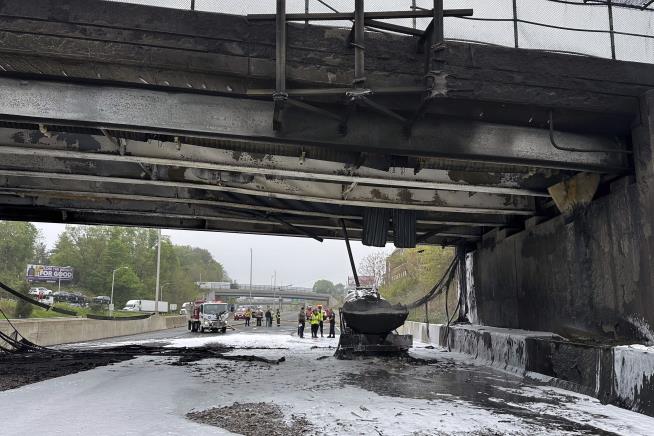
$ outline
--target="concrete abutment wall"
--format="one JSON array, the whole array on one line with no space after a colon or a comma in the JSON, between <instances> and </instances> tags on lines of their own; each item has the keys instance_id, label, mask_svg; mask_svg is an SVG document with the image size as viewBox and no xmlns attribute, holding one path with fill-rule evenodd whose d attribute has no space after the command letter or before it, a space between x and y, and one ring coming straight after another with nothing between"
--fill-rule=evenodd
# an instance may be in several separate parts
<instances>
[{"instance_id":1,"label":"concrete abutment wall","mask_svg":"<svg viewBox=\"0 0 654 436\"><path fill-rule=\"evenodd\" d=\"M641 319L654 327L654 270L653 266L654 238L654 90L643 96L641 120L633 128L633 141L635 176L627 176L613 183L609 193L569 216L560 216L532 227L498 242L493 238L486 238L467 257L467 293L470 320L474 323L491 326L552 332L571 337L595 336L640 338L643 330L634 325L634 319Z\"/></svg>"}]
</instances>

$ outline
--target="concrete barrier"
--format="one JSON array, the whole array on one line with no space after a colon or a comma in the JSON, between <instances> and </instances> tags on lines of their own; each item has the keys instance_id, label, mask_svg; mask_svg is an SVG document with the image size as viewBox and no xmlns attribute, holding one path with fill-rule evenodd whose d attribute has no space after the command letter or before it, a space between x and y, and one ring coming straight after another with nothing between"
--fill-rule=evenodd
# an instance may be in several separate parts
<instances>
[{"instance_id":1,"label":"concrete barrier","mask_svg":"<svg viewBox=\"0 0 654 436\"><path fill-rule=\"evenodd\" d=\"M448 333L446 326L441 324L429 324L414 322L407 322L397 331L403 334L414 334L414 340L443 347L449 346L450 350L467 354L490 365L517 372L523 372L528 369L528 363L526 350L528 341L534 339L563 340L563 338L553 333L500 328L475 325L459 325L451 326Z\"/></svg>"},{"instance_id":2,"label":"concrete barrier","mask_svg":"<svg viewBox=\"0 0 654 436\"><path fill-rule=\"evenodd\" d=\"M147 319L120 321L95 320L84 318L58 318L11 320L12 323L25 338L38 345L47 346L78 342L83 342L114 337L132 335L186 326L186 318L182 316L153 316ZM14 331L7 321L0 321L0 331L8 334Z\"/></svg>"},{"instance_id":3,"label":"concrete barrier","mask_svg":"<svg viewBox=\"0 0 654 436\"><path fill-rule=\"evenodd\" d=\"M648 347L640 345L633 345L629 346L619 346L613 348L613 392L617 404L624 407L654 416L654 347Z\"/></svg>"}]
</instances>

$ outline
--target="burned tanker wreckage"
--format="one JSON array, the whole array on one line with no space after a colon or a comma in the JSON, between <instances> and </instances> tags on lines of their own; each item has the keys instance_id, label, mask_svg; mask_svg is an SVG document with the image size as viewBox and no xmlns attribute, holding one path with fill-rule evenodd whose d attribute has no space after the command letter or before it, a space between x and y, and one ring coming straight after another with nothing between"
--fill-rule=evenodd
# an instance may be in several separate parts
<instances>
[{"instance_id":1,"label":"burned tanker wreckage","mask_svg":"<svg viewBox=\"0 0 654 436\"><path fill-rule=\"evenodd\" d=\"M412 345L412 336L393 333L396 329L404 324L409 313L407 307L400 304L394 305L382 298L375 288L358 288L349 293L340 312L341 333L336 357L342 359L348 359L358 356L380 355L391 356L405 354Z\"/></svg>"},{"instance_id":2,"label":"burned tanker wreckage","mask_svg":"<svg viewBox=\"0 0 654 436\"><path fill-rule=\"evenodd\" d=\"M361 287L345 223L341 218L342 231L353 275L357 286L353 291L349 292L340 312L340 325L341 331L338 347L334 357L341 359L348 359L367 356L406 356L412 345L413 339L412 335L399 335L394 331L405 323L410 310L424 305L442 293L447 291L457 271L457 261L456 256L452 261L442 277L426 295L414 302L405 306L400 304L393 305L381 297L377 289L368 287ZM448 328L451 321L448 314Z\"/></svg>"},{"instance_id":3,"label":"burned tanker wreckage","mask_svg":"<svg viewBox=\"0 0 654 436\"><path fill-rule=\"evenodd\" d=\"M381 296L375 287L361 287L359 280L347 232L343 224L343 234L352 270L357 287L348 293L340 313L340 324L341 332L338 346L335 356L340 359L348 359L367 356L406 356L412 345L413 339L412 335L400 335L395 330L404 324L409 314L409 310L424 306L430 301L442 294L447 292L457 272L458 261L455 256L441 278L431 289L428 293L421 298L407 305L392 304ZM447 330L459 307L458 305L450 319L448 314ZM447 314L447 296L445 297Z\"/></svg>"}]
</instances>

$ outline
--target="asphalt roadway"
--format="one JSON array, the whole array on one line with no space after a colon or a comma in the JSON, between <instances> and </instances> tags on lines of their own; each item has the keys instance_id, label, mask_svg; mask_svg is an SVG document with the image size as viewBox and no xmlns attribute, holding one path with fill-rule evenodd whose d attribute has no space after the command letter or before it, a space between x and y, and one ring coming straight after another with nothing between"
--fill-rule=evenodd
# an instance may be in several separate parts
<instances>
[{"instance_id":1,"label":"asphalt roadway","mask_svg":"<svg viewBox=\"0 0 654 436\"><path fill-rule=\"evenodd\" d=\"M285 361L276 365L263 362L243 362L210 358L182 365L171 357L145 356L0 392L0 434L91 435L211 435L232 434L222 428L190 421L186 413L241 403L263 403L277 405L289 419L301 417L312 424L306 434L440 435L471 434L478 435L601 434L654 435L654 419L615 407L601 404L593 398L554 388L508 373L481 365L466 356L415 344L412 355L430 361L423 365L377 358L354 361L339 361L332 357L338 339L297 337L294 324L289 322L280 327L245 327L241 325L225 334L191 333L183 328L70 346L75 348L94 349L128 343L164 345L170 347L196 347L214 343L237 347L231 354L260 356L272 359L284 357Z\"/></svg>"}]
</instances>

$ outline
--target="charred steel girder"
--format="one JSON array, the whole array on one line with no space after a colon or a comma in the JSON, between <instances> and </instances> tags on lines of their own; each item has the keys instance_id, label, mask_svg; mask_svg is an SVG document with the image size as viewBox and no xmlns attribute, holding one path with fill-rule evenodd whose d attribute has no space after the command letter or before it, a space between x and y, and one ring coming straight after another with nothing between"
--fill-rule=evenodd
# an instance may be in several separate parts
<instances>
[{"instance_id":1,"label":"charred steel girder","mask_svg":"<svg viewBox=\"0 0 654 436\"><path fill-rule=\"evenodd\" d=\"M120 196L123 200L117 201L116 195L90 192L80 192L68 191L9 189L0 187L0 201L3 206L0 212L0 219L36 219L42 216L46 221L61 222L71 222L72 217L101 217L104 223L110 223L113 218L120 224L130 223L137 224L140 218L151 222L160 221L160 226L170 222L191 223L187 228L203 225L209 230L238 231L256 233L300 235L315 238L329 238L340 237L342 228L335 217L293 217L279 213L272 215L223 207L221 203L216 203L212 206L188 205L181 202L175 203L168 203L164 201L146 201L126 195ZM438 226L437 232L423 226L418 232L420 238L428 237L430 244L442 238L453 238L475 241L481 237L481 228L454 226ZM361 239L363 230L360 220L347 219L347 230L352 237ZM388 239L393 239L391 230Z\"/></svg>"},{"instance_id":2,"label":"charred steel girder","mask_svg":"<svg viewBox=\"0 0 654 436\"><path fill-rule=\"evenodd\" d=\"M123 139L120 144L109 141L107 148L101 149L101 137L79 135L74 138L84 144L95 144L99 147L94 151L72 150L65 142L70 136L53 134L50 138L40 137L41 143L32 143L26 146L24 142L15 142L11 145L0 145L0 167L34 169L34 162L48 160L48 170L68 171L80 162L95 167L103 162L112 166L127 169L135 163L142 169L144 165L178 169L185 168L184 177L190 181L203 177L208 180L213 176L217 181L222 172L263 176L268 178L349 184L348 193L358 185L452 191L514 195L532 197L549 197L546 188L562 179L555 176L538 188L521 187L530 179L530 174L483 172L490 180L485 184L473 184L465 181L480 176L479 172L451 171L436 169L421 169L417 174L413 168L395 167L387 171L366 167L352 168L347 164L312 159L303 161L295 157L275 156L260 160L251 154L218 149L206 151L199 147L162 142L157 144ZM6 129L21 138L31 134L26 131ZM0 128L0 144L11 143ZM204 159L193 158L205 154ZM455 182L454 178L463 179Z\"/></svg>"},{"instance_id":3,"label":"charred steel girder","mask_svg":"<svg viewBox=\"0 0 654 436\"><path fill-rule=\"evenodd\" d=\"M555 149L551 144L548 130L444 118L424 118L415 124L411 139L404 135L401 123L370 111L356 110L350 118L348 136L339 135L333 123L320 115L288 108L284 113L286 129L275 133L270 122L274 102L246 98L159 91L134 88L75 84L46 81L30 81L0 78L0 118L53 124L85 126L128 131L159 133L182 136L235 139L255 144L291 144L332 148L336 150L387 153L396 155L442 157L467 161L490 162L506 165L527 165L547 168L602 172L624 172L629 168L626 156L607 153L573 153ZM617 146L612 136L558 132L556 140L578 149L611 150Z\"/></svg>"},{"instance_id":4,"label":"charred steel girder","mask_svg":"<svg viewBox=\"0 0 654 436\"><path fill-rule=\"evenodd\" d=\"M543 175L557 168L605 171L613 165L622 165L624 156L607 153L580 153L574 157L551 146L549 131L444 118L419 120L411 139L402 134L403 121L360 108L351 114L349 135L338 135L320 113L313 114L290 107L284 111L285 129L275 131L269 120L276 103L243 97L174 93L133 88L70 84L50 81L24 81L0 78L0 118L21 122L25 129L0 128L0 200L5 208L2 217L11 218L25 212L25 218L64 222L156 225L209 230L307 236L318 240L343 237L336 208L347 208L354 218L347 221L347 232L357 239L366 239L365 211L369 209L409 213L413 236L387 226L385 240L395 240L396 244L434 243L451 245L463 240L478 241L483 228L503 225L509 221L477 225L468 218L475 216L505 216L509 219L537 214L537 199L549 184L547 177L530 188L527 173L515 172L515 168L544 167ZM446 157L467 166L476 161L508 172L480 183L465 172L451 173L443 167L422 168L418 161ZM615 148L613 138L560 132L560 139L583 149ZM410 167L383 170L365 166L368 153L392 157L391 161L412 163ZM305 151L330 147L328 160L305 159ZM222 144L246 144L248 153L221 148ZM277 150L296 149L298 154L267 154L267 160L255 156ZM338 161L354 153L360 156L353 165ZM447 214L441 225L430 219L428 214ZM189 144L196 138L214 138L203 146ZM332 208L320 216L317 211Z\"/></svg>"},{"instance_id":5,"label":"charred steel girder","mask_svg":"<svg viewBox=\"0 0 654 436\"><path fill-rule=\"evenodd\" d=\"M16 170L0 169L0 176L11 178L10 186L23 187L39 187L35 180L42 179L64 183L71 181L86 184L108 183L133 186L152 186L179 189L197 189L205 191L232 193L260 197L348 206L461 213L502 214L528 216L535 214L535 203L531 197L478 193L473 196L463 192L379 187L359 186L343 199L341 185L316 182L307 182L280 179L268 180L264 177L254 177L248 180L223 181L219 180L214 183L202 183L197 179L193 182L168 180L161 171L156 178L122 177L64 172L38 171L39 165L34 165L33 170ZM42 166L50 166L46 163Z\"/></svg>"}]
</instances>

